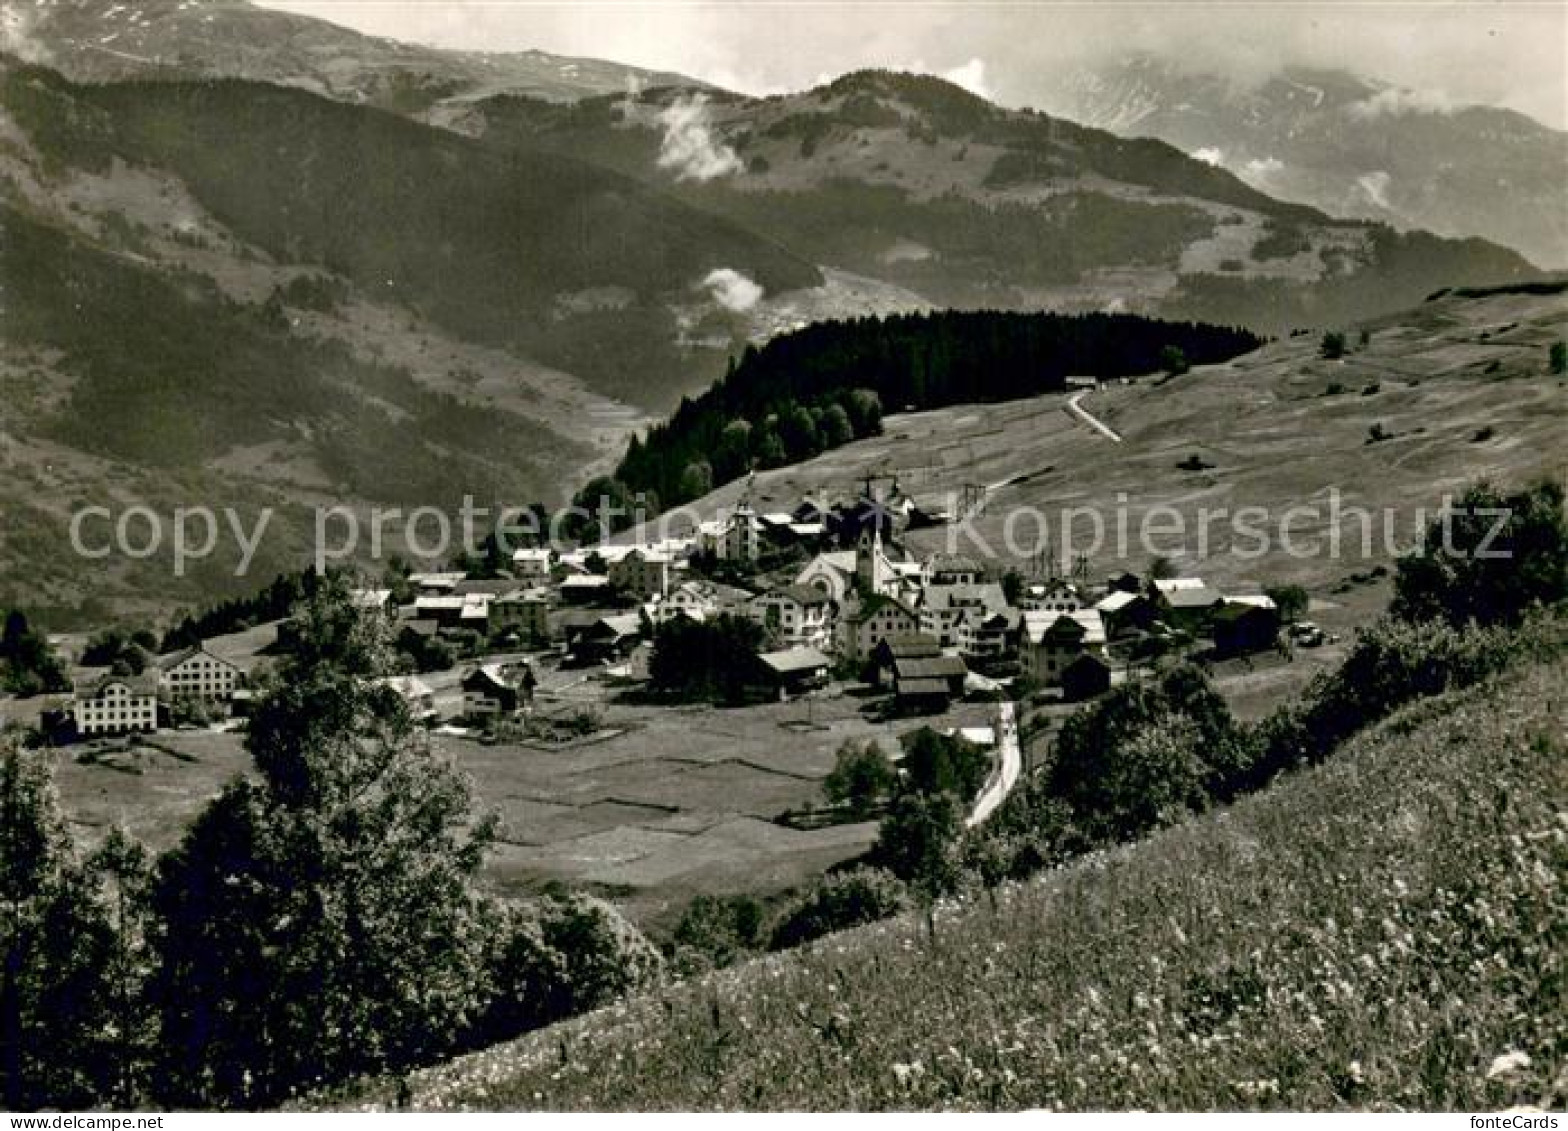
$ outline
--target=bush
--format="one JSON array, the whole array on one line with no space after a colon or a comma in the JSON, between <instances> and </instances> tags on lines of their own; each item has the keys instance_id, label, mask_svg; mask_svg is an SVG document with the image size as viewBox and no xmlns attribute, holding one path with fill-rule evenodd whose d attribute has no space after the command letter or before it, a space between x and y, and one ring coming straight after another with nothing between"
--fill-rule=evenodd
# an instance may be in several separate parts
<instances>
[{"instance_id":1,"label":"bush","mask_svg":"<svg viewBox=\"0 0 1568 1131\"><path fill-rule=\"evenodd\" d=\"M767 942L762 904L749 895L718 897L699 894L688 906L674 930L672 940L675 952L682 960L688 972L699 972L702 968L727 966L746 954L763 949Z\"/></svg>"},{"instance_id":2,"label":"bush","mask_svg":"<svg viewBox=\"0 0 1568 1131\"><path fill-rule=\"evenodd\" d=\"M846 805L852 815L863 816L892 791L898 781L898 772L878 743L870 740L862 742L847 740L838 750L834 768L823 781L824 794L831 803Z\"/></svg>"},{"instance_id":3,"label":"bush","mask_svg":"<svg viewBox=\"0 0 1568 1131\"><path fill-rule=\"evenodd\" d=\"M1391 612L1405 622L1440 618L1452 624L1517 624L1533 605L1554 605L1568 597L1568 524L1564 518L1564 492L1560 484L1548 482L1507 495L1483 484L1469 489L1446 514L1429 525L1421 550L1400 560Z\"/></svg>"},{"instance_id":4,"label":"bush","mask_svg":"<svg viewBox=\"0 0 1568 1131\"><path fill-rule=\"evenodd\" d=\"M1335 360L1342 358L1346 354L1347 344L1345 333L1338 331L1327 331L1321 338L1319 350L1321 356L1326 359Z\"/></svg>"},{"instance_id":5,"label":"bush","mask_svg":"<svg viewBox=\"0 0 1568 1131\"><path fill-rule=\"evenodd\" d=\"M798 946L829 934L885 919L908 907L908 893L903 883L894 874L879 868L857 868L825 877L785 912L772 934L769 947L776 950Z\"/></svg>"},{"instance_id":6,"label":"bush","mask_svg":"<svg viewBox=\"0 0 1568 1131\"><path fill-rule=\"evenodd\" d=\"M499 922L489 934L486 957L488 1003L472 1036L476 1043L492 1043L601 1006L657 981L663 973L663 960L657 949L611 905L584 894L549 896L533 904L498 904Z\"/></svg>"}]
</instances>

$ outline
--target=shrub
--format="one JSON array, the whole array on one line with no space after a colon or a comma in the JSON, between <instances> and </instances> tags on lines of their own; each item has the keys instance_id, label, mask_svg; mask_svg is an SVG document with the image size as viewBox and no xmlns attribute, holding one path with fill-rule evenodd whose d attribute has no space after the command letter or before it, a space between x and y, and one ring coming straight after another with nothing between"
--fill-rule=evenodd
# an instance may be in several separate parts
<instances>
[{"instance_id":1,"label":"shrub","mask_svg":"<svg viewBox=\"0 0 1568 1131\"><path fill-rule=\"evenodd\" d=\"M898 773L878 742L847 740L838 751L834 768L824 780L822 789L830 802L846 805L853 815L864 815L893 790L898 781Z\"/></svg>"},{"instance_id":2,"label":"shrub","mask_svg":"<svg viewBox=\"0 0 1568 1131\"><path fill-rule=\"evenodd\" d=\"M763 949L767 941L762 904L748 894L722 897L699 895L688 906L674 930L672 940L675 950L685 961L688 967L722 967L730 964L747 953ZM690 961L696 955L697 962Z\"/></svg>"},{"instance_id":3,"label":"shrub","mask_svg":"<svg viewBox=\"0 0 1568 1131\"><path fill-rule=\"evenodd\" d=\"M1346 353L1347 345L1345 334L1339 331L1329 331L1324 333L1320 341L1319 351L1321 356L1326 359L1335 360L1342 358Z\"/></svg>"},{"instance_id":4,"label":"shrub","mask_svg":"<svg viewBox=\"0 0 1568 1131\"><path fill-rule=\"evenodd\" d=\"M1428 527L1421 550L1400 560L1391 612L1405 622L1439 618L1458 626L1474 621L1483 625L1518 623L1528 609L1537 604L1553 605L1568 597L1568 523L1564 517L1564 492L1560 484L1548 482L1508 495L1482 484L1467 491L1451 509Z\"/></svg>"},{"instance_id":5,"label":"shrub","mask_svg":"<svg viewBox=\"0 0 1568 1131\"><path fill-rule=\"evenodd\" d=\"M772 934L770 945L775 950L798 946L834 932L885 919L905 909L908 904L908 893L903 883L891 872L878 868L863 867L826 876L785 912Z\"/></svg>"}]
</instances>

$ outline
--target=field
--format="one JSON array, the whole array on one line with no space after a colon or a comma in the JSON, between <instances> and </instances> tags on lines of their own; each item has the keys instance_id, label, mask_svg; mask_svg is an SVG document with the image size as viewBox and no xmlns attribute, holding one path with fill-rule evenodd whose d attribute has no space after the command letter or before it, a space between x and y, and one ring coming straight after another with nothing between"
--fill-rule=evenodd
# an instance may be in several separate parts
<instances>
[{"instance_id":1,"label":"field","mask_svg":"<svg viewBox=\"0 0 1568 1131\"><path fill-rule=\"evenodd\" d=\"M833 864L863 852L876 836L874 821L806 830L775 822L781 814L822 800L821 782L847 738L876 737L892 750L898 735L923 723L947 726L987 724L991 707L960 704L946 715L888 724L866 720L860 699L847 694L739 709L665 708L619 702L580 672L545 672L546 711L559 713L592 706L604 720L599 734L563 745L497 744L440 734L434 739L440 749L473 777L478 807L498 813L501 836L487 863L486 881L494 889L522 895L554 880L607 894L643 925L666 923L697 893L751 892L765 897L801 884ZM171 731L130 744L121 741L64 748L56 757L56 782L66 809L84 840L95 841L114 824L123 825L154 849L167 848L226 781L250 769L239 732ZM437 686L438 703L455 696L455 674Z\"/></svg>"},{"instance_id":2,"label":"field","mask_svg":"<svg viewBox=\"0 0 1568 1131\"><path fill-rule=\"evenodd\" d=\"M1329 762L1233 806L984 899L939 906L933 938L918 916L890 921L660 991L414 1076L412 1106L424 1109L1241 1109L1482 1110L1568 1102L1562 992L1568 916L1568 759L1568 669L1559 662L1520 669L1469 692L1415 704L1355 741ZM376 1086L347 1100L349 1107L386 1105L392 1090Z\"/></svg>"}]
</instances>

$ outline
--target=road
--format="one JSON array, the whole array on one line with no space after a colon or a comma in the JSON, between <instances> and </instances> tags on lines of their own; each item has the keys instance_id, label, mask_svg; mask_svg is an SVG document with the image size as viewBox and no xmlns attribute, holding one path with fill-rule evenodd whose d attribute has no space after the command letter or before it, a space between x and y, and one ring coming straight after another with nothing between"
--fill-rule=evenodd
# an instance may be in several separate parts
<instances>
[{"instance_id":1,"label":"road","mask_svg":"<svg viewBox=\"0 0 1568 1131\"><path fill-rule=\"evenodd\" d=\"M1022 766L1021 750L1014 704L1009 701L998 704L997 737L1000 765L998 773L977 799L973 810L966 822L968 827L974 827L985 821L1008 795L1020 777Z\"/></svg>"},{"instance_id":2,"label":"road","mask_svg":"<svg viewBox=\"0 0 1568 1131\"><path fill-rule=\"evenodd\" d=\"M1081 401L1087 392L1079 392L1070 397L1067 402L1067 410L1071 414L1115 443L1121 443L1123 439L1120 435L1081 406Z\"/></svg>"}]
</instances>

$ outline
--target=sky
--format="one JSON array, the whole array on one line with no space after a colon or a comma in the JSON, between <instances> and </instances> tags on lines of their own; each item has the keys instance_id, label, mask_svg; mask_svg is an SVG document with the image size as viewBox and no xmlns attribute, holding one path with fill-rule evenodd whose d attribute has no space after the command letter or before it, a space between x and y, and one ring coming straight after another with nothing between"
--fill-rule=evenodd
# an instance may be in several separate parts
<instances>
[{"instance_id":1,"label":"sky","mask_svg":"<svg viewBox=\"0 0 1568 1131\"><path fill-rule=\"evenodd\" d=\"M1065 68L1132 51L1153 51L1246 81L1290 64L1341 67L1453 103L1506 105L1559 128L1568 127L1568 1L1503 2L1224 0L1196 3L1173 0L1002 0L998 2L859 0L732 0L726 3L665 0L262 0L265 6L316 16L363 31L442 47L504 51L529 49L600 58L678 72L753 95L800 89L855 68L879 66L939 73L1004 104L1048 107L1051 78Z\"/></svg>"}]
</instances>

